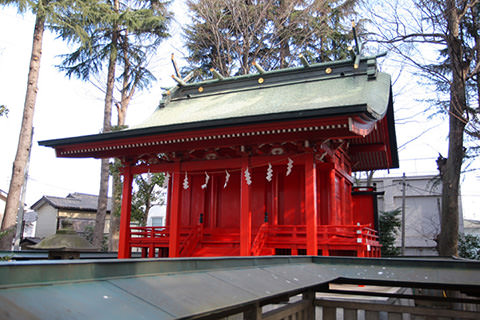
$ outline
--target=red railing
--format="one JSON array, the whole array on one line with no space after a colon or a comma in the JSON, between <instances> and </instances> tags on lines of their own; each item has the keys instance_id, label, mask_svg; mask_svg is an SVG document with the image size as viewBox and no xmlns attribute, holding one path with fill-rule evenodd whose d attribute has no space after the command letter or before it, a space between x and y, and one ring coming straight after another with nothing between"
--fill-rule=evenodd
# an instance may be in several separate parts
<instances>
[{"instance_id":1,"label":"red railing","mask_svg":"<svg viewBox=\"0 0 480 320\"><path fill-rule=\"evenodd\" d=\"M147 226L143 227L139 226L130 226L130 245L133 247L144 247L154 243L156 246L163 245L168 246L169 241L170 231L168 227L153 227ZM196 227L181 227L179 238L181 243L187 238Z\"/></svg>"},{"instance_id":2,"label":"red railing","mask_svg":"<svg viewBox=\"0 0 480 320\"><path fill-rule=\"evenodd\" d=\"M380 249L381 245L378 241L378 237L377 232L368 225L323 225L317 227L317 240L318 248L322 250L322 255L330 255L329 250L350 251L355 251L357 256L366 257L376 257L380 256ZM306 249L306 227L293 225L279 225L269 227L265 246L273 248L285 248Z\"/></svg>"},{"instance_id":3,"label":"red railing","mask_svg":"<svg viewBox=\"0 0 480 320\"><path fill-rule=\"evenodd\" d=\"M188 257L192 255L194 250L197 246L203 235L203 224L199 224L196 228L193 228L187 238L183 241L181 247L180 245L179 254L181 256Z\"/></svg>"},{"instance_id":4,"label":"red railing","mask_svg":"<svg viewBox=\"0 0 480 320\"><path fill-rule=\"evenodd\" d=\"M132 240L148 239L167 238L168 240L169 235L169 231L167 227L151 227L135 226L131 226L130 229L130 235Z\"/></svg>"},{"instance_id":5,"label":"red railing","mask_svg":"<svg viewBox=\"0 0 480 320\"><path fill-rule=\"evenodd\" d=\"M323 225L317 227L318 248L324 250L348 250L357 251L359 256L379 256L379 245L377 232L368 225ZM255 256L260 255L263 249L287 248L306 249L306 225L271 225L264 223L259 228L252 242L251 254ZM203 225L188 227L182 227L179 236L179 254L184 257L192 256L196 247L200 244L206 246L224 246L234 242L240 244L240 239L233 241L231 232L224 234L226 230L219 230L215 233L203 231ZM170 232L168 227L131 227L130 247L148 248L152 250L161 247L168 248ZM374 254L369 251L373 250Z\"/></svg>"},{"instance_id":6,"label":"red railing","mask_svg":"<svg viewBox=\"0 0 480 320\"><path fill-rule=\"evenodd\" d=\"M367 244L371 244L378 243L378 237L377 232L366 225L323 225L317 227L317 234L319 243L322 242L338 241L343 242L351 242ZM275 226L269 226L268 231L269 242L274 241L284 241L286 240L291 243L305 243L306 235L306 225L297 226L299 225L277 225Z\"/></svg>"},{"instance_id":7,"label":"red railing","mask_svg":"<svg viewBox=\"0 0 480 320\"><path fill-rule=\"evenodd\" d=\"M252 256L256 256L260 255L263 248L265 244L267 237L268 227L268 223L263 223L259 228L252 244L251 254Z\"/></svg>"}]
</instances>

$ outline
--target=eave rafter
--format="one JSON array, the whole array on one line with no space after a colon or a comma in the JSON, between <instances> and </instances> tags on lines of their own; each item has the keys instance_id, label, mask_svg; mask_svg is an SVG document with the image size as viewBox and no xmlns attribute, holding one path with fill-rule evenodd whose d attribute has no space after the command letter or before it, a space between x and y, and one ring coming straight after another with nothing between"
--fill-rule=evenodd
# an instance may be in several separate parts
<instances>
[{"instance_id":1,"label":"eave rafter","mask_svg":"<svg viewBox=\"0 0 480 320\"><path fill-rule=\"evenodd\" d=\"M308 120L234 127L209 129L195 132L183 132L160 135L153 135L127 139L86 143L82 143L56 147L57 157L89 157L102 158L127 156L135 156L140 154L176 152L182 150L189 152L194 149L199 150L216 147L223 148L248 144L252 141L264 143L282 143L290 141L335 138L352 138L357 136L349 130L349 118L340 117L331 119L313 120Z\"/></svg>"},{"instance_id":2,"label":"eave rafter","mask_svg":"<svg viewBox=\"0 0 480 320\"><path fill-rule=\"evenodd\" d=\"M125 139L60 146L56 147L57 155L61 157L88 157L105 158L114 157L153 164L158 163L170 163L176 161L194 161L224 159L231 159L246 156L261 156L294 154L315 151L317 161L329 161L334 157L335 149L341 145L352 153L352 159L355 168L364 168L366 163L379 168L388 166L388 156L366 157L360 155L379 151L385 144L384 125L378 124L375 120L366 118L361 115L354 115L324 119L317 119L283 122L266 123L247 126L226 127L203 130L172 133L161 135L151 135Z\"/></svg>"}]
</instances>

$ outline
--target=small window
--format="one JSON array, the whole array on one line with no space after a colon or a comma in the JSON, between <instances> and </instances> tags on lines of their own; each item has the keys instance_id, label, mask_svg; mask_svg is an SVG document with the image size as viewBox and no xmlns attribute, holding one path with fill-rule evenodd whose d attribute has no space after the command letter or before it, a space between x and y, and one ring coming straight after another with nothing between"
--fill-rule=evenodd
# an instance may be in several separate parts
<instances>
[{"instance_id":1,"label":"small window","mask_svg":"<svg viewBox=\"0 0 480 320\"><path fill-rule=\"evenodd\" d=\"M164 226L164 217L152 217L152 226Z\"/></svg>"}]
</instances>

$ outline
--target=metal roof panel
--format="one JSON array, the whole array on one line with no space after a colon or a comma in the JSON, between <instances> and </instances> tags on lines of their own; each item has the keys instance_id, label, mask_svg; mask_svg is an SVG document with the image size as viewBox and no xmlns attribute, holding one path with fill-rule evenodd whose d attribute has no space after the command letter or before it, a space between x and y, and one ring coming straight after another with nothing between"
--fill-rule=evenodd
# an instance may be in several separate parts
<instances>
[{"instance_id":1,"label":"metal roof panel","mask_svg":"<svg viewBox=\"0 0 480 320\"><path fill-rule=\"evenodd\" d=\"M380 119L386 114L390 92L390 76L385 73L378 73L376 79L370 80L364 74L292 83L269 85L265 83L254 88L217 93L193 95L172 100L163 107L159 107L146 121L128 130L151 127L178 125L188 123L199 123L207 121L222 120L236 118L246 118L277 114L296 112L305 112L315 110L329 110L329 114L342 114L342 108L360 105L365 105L370 117Z\"/></svg>"},{"instance_id":2,"label":"metal roof panel","mask_svg":"<svg viewBox=\"0 0 480 320\"><path fill-rule=\"evenodd\" d=\"M152 305L159 306L165 311L175 316L175 318L185 317L194 314L199 314L220 308L230 307L256 299L255 295L231 284L213 277L209 274L203 273L186 273L179 277L175 275L152 276L126 279L111 280L111 283L132 295Z\"/></svg>"},{"instance_id":3,"label":"metal roof panel","mask_svg":"<svg viewBox=\"0 0 480 320\"><path fill-rule=\"evenodd\" d=\"M174 319L175 317L157 307L106 281L97 281L93 282L60 284L40 286L11 288L0 290L0 319L6 319L97 319L101 318L116 319Z\"/></svg>"},{"instance_id":4,"label":"metal roof panel","mask_svg":"<svg viewBox=\"0 0 480 320\"><path fill-rule=\"evenodd\" d=\"M477 289L480 285L480 263L467 261L402 259L389 259L317 257L247 257L241 258L225 258L159 259L115 261L57 261L26 263L0 263L0 319L76 319L107 318L118 319L147 318L168 319L210 315L216 312L231 311L253 303L273 303L280 297L296 294L303 290L332 282L371 283L382 285L396 285L423 284L442 288Z\"/></svg>"}]
</instances>

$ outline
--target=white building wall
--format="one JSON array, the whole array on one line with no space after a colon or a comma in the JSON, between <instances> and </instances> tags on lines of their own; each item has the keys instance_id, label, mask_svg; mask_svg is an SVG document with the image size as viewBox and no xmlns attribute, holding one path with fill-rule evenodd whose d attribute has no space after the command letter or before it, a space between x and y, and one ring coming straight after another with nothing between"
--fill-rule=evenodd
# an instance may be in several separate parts
<instances>
[{"instance_id":1,"label":"white building wall","mask_svg":"<svg viewBox=\"0 0 480 320\"><path fill-rule=\"evenodd\" d=\"M147 226L165 226L166 222L166 206L164 205L156 205L151 208L147 219Z\"/></svg>"},{"instance_id":2,"label":"white building wall","mask_svg":"<svg viewBox=\"0 0 480 320\"><path fill-rule=\"evenodd\" d=\"M406 222L405 235L405 239L406 255L437 255L435 239L440 231L441 195L441 183L435 183L435 176L406 176L405 197L405 218ZM378 191L386 193L382 196L378 196L378 206L379 212L390 211L402 208L403 198L403 177L386 177L382 178L374 178L373 181L376 185ZM463 218L460 201L459 231L463 233ZM401 248L401 230L398 231L396 245Z\"/></svg>"},{"instance_id":3,"label":"white building wall","mask_svg":"<svg viewBox=\"0 0 480 320\"><path fill-rule=\"evenodd\" d=\"M406 255L437 255L435 240L440 231L440 197L435 195L413 196L405 196L405 222L406 226L405 233L405 238ZM402 208L402 196L394 197L396 206ZM396 245L401 248L401 235L397 236Z\"/></svg>"},{"instance_id":4,"label":"white building wall","mask_svg":"<svg viewBox=\"0 0 480 320\"><path fill-rule=\"evenodd\" d=\"M47 236L52 235L56 233L57 219L57 210L51 206L47 205L44 205L36 210L38 217L36 225L35 237L43 238Z\"/></svg>"},{"instance_id":5,"label":"white building wall","mask_svg":"<svg viewBox=\"0 0 480 320\"><path fill-rule=\"evenodd\" d=\"M23 218L24 220L24 226L23 237L35 237L35 231L38 214L34 211L26 211Z\"/></svg>"},{"instance_id":6,"label":"white building wall","mask_svg":"<svg viewBox=\"0 0 480 320\"><path fill-rule=\"evenodd\" d=\"M478 220L465 219L464 224L464 233L473 235L480 236L480 221Z\"/></svg>"}]
</instances>

